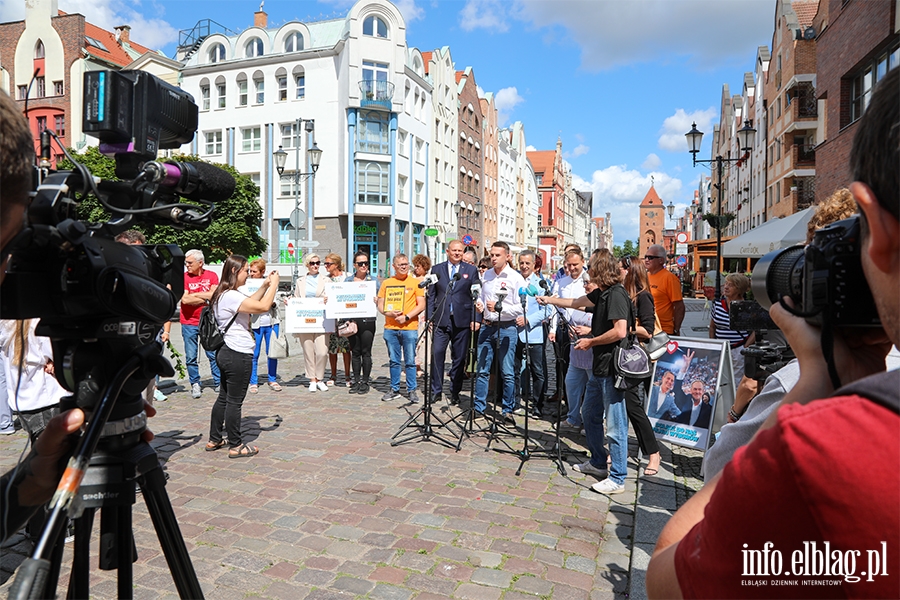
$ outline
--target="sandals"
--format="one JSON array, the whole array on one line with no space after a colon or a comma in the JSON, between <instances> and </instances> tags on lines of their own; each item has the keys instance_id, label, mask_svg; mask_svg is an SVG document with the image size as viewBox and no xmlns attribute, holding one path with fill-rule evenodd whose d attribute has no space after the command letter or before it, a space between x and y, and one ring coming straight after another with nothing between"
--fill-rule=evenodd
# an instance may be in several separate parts
<instances>
[{"instance_id":1,"label":"sandals","mask_svg":"<svg viewBox=\"0 0 900 600\"><path fill-rule=\"evenodd\" d=\"M242 444L229 450L228 457L232 459L237 458L251 457L256 455L259 453L259 449L256 447L251 447L246 444Z\"/></svg>"},{"instance_id":2,"label":"sandals","mask_svg":"<svg viewBox=\"0 0 900 600\"><path fill-rule=\"evenodd\" d=\"M209 441L206 445L205 448L206 451L209 452L215 451L224 447L227 443L225 439L223 439L218 442Z\"/></svg>"},{"instance_id":3,"label":"sandals","mask_svg":"<svg viewBox=\"0 0 900 600\"><path fill-rule=\"evenodd\" d=\"M258 385L252 383L249 387L249 393L253 394L257 394L258 392Z\"/></svg>"},{"instance_id":4,"label":"sandals","mask_svg":"<svg viewBox=\"0 0 900 600\"><path fill-rule=\"evenodd\" d=\"M269 382L268 385L271 390L275 392L281 392L283 388L276 382Z\"/></svg>"},{"instance_id":5,"label":"sandals","mask_svg":"<svg viewBox=\"0 0 900 600\"><path fill-rule=\"evenodd\" d=\"M656 476L659 472L659 469L649 468L650 467L645 467L643 472L643 476L648 477Z\"/></svg>"}]
</instances>

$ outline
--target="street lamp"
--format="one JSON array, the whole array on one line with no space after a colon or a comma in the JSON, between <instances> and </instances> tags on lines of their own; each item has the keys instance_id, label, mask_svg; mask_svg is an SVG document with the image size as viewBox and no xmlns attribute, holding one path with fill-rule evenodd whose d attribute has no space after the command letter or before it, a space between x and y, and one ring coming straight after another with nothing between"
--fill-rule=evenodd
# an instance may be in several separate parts
<instances>
[{"instance_id":1,"label":"street lamp","mask_svg":"<svg viewBox=\"0 0 900 600\"><path fill-rule=\"evenodd\" d=\"M299 207L300 199L300 183L308 177L313 177L313 191L314 189L314 177L319 167L322 153L313 138L312 146L307 149L308 164L311 170L307 172L300 172L300 130L304 119L298 118L296 124L296 136L293 141L296 149L295 171L284 176L284 170L288 154L281 145L273 153L276 169L281 180L291 181L294 189L295 201L295 207L292 216L292 224L294 228L294 263L292 277L292 289L296 289L296 284L299 274L299 247L300 211ZM307 204L307 239L312 248L313 222L313 212L312 193L310 193ZM310 137L314 131L314 120L306 119L305 130Z\"/></svg>"},{"instance_id":2,"label":"street lamp","mask_svg":"<svg viewBox=\"0 0 900 600\"><path fill-rule=\"evenodd\" d=\"M727 158L717 155L714 159L698 160L696 156L700 149L703 133L696 128L696 123L692 123L692 129L685 134L688 144L689 151L692 155L694 167L699 163L716 164L717 182L714 186L718 188L718 201L716 223L716 271L715 300L721 299L721 258L722 249L721 230L723 225L722 212L723 190L723 168L725 163L739 162L752 150L753 137L756 132L749 120L745 120L744 126L736 132L740 146L741 156L737 158Z\"/></svg>"}]
</instances>

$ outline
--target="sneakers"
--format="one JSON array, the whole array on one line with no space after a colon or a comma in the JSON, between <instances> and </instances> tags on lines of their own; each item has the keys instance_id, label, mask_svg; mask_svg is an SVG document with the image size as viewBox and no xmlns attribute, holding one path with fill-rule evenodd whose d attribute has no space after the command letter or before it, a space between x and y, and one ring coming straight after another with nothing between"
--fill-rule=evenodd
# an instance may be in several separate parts
<instances>
[{"instance_id":1,"label":"sneakers","mask_svg":"<svg viewBox=\"0 0 900 600\"><path fill-rule=\"evenodd\" d=\"M360 382L358 385L357 391L356 393L360 395L364 395L369 393L370 389L370 385L366 382Z\"/></svg>"},{"instance_id":2,"label":"sneakers","mask_svg":"<svg viewBox=\"0 0 900 600\"><path fill-rule=\"evenodd\" d=\"M217 395L219 393L221 389L221 385L216 385L214 389L214 390Z\"/></svg>"},{"instance_id":3,"label":"sneakers","mask_svg":"<svg viewBox=\"0 0 900 600\"><path fill-rule=\"evenodd\" d=\"M163 402L167 400L167 396L161 392L157 387L154 391L154 400L158 402Z\"/></svg>"},{"instance_id":4,"label":"sneakers","mask_svg":"<svg viewBox=\"0 0 900 600\"><path fill-rule=\"evenodd\" d=\"M408 392L407 398L410 403L419 403L419 398L417 392L414 390Z\"/></svg>"},{"instance_id":5,"label":"sneakers","mask_svg":"<svg viewBox=\"0 0 900 600\"><path fill-rule=\"evenodd\" d=\"M573 465L573 470L582 473L596 476L600 478L606 478L609 472L605 469L599 469L592 465L589 460L584 463Z\"/></svg>"},{"instance_id":6,"label":"sneakers","mask_svg":"<svg viewBox=\"0 0 900 600\"><path fill-rule=\"evenodd\" d=\"M403 397L398 390L391 390L382 396L381 400L385 402L400 399Z\"/></svg>"},{"instance_id":7,"label":"sneakers","mask_svg":"<svg viewBox=\"0 0 900 600\"><path fill-rule=\"evenodd\" d=\"M509 425L516 426L516 422L514 417L512 413L502 413L501 422Z\"/></svg>"},{"instance_id":8,"label":"sneakers","mask_svg":"<svg viewBox=\"0 0 900 600\"><path fill-rule=\"evenodd\" d=\"M349 383L349 388L348 393L352 394L356 394L360 385L360 382L354 381L353 381Z\"/></svg>"},{"instance_id":9,"label":"sneakers","mask_svg":"<svg viewBox=\"0 0 900 600\"><path fill-rule=\"evenodd\" d=\"M560 431L565 431L574 433L580 431L582 427L581 425L577 425L570 422L567 419L559 423L559 427Z\"/></svg>"},{"instance_id":10,"label":"sneakers","mask_svg":"<svg viewBox=\"0 0 900 600\"><path fill-rule=\"evenodd\" d=\"M197 399L202 396L202 392L201 387L199 383L194 383L191 387L191 392L192 398Z\"/></svg>"},{"instance_id":11,"label":"sneakers","mask_svg":"<svg viewBox=\"0 0 900 600\"><path fill-rule=\"evenodd\" d=\"M624 492L625 488L624 484L618 484L607 478L592 485L591 489L599 493L609 495L619 494Z\"/></svg>"},{"instance_id":12,"label":"sneakers","mask_svg":"<svg viewBox=\"0 0 900 600\"><path fill-rule=\"evenodd\" d=\"M315 382L311 382L308 389L309 392L316 392L318 388L317 387Z\"/></svg>"},{"instance_id":13,"label":"sneakers","mask_svg":"<svg viewBox=\"0 0 900 600\"><path fill-rule=\"evenodd\" d=\"M328 391L328 387L325 382L320 381L316 383L316 385L319 391Z\"/></svg>"}]
</instances>

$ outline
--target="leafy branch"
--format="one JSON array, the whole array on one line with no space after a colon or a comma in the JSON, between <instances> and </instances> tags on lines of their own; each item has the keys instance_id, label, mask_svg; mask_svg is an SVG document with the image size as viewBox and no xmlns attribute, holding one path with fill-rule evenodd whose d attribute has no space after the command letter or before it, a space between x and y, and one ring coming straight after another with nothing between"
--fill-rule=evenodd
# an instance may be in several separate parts
<instances>
[{"instance_id":1,"label":"leafy branch","mask_svg":"<svg viewBox=\"0 0 900 600\"><path fill-rule=\"evenodd\" d=\"M181 359L183 356L173 345L170 340L165 343L170 353L170 356L174 362L174 367L178 375L179 379L184 379L187 375L185 366Z\"/></svg>"}]
</instances>

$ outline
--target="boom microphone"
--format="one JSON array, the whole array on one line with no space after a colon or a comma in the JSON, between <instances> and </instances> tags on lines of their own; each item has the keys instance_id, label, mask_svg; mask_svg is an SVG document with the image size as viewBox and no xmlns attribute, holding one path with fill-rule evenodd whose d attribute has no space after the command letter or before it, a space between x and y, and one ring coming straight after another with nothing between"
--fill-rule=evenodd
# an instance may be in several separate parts
<instances>
[{"instance_id":1,"label":"boom microphone","mask_svg":"<svg viewBox=\"0 0 900 600\"><path fill-rule=\"evenodd\" d=\"M422 289L434 284L438 281L438 276L432 273L426 276L423 281L418 284L418 288Z\"/></svg>"},{"instance_id":2,"label":"boom microphone","mask_svg":"<svg viewBox=\"0 0 900 600\"><path fill-rule=\"evenodd\" d=\"M198 201L220 202L229 199L234 192L236 183L231 174L211 164L199 162L188 163L182 162L171 162L163 163L156 161L151 161L144 164L143 171L146 179L162 186L171 188L174 192L187 199Z\"/></svg>"},{"instance_id":3,"label":"boom microphone","mask_svg":"<svg viewBox=\"0 0 900 600\"><path fill-rule=\"evenodd\" d=\"M508 293L506 290L501 290L496 293L495 310L498 314L502 312L502 304L503 300L507 297Z\"/></svg>"},{"instance_id":4,"label":"boom microphone","mask_svg":"<svg viewBox=\"0 0 900 600\"><path fill-rule=\"evenodd\" d=\"M540 287L544 289L545 291L545 295L549 295L550 291L550 287L548 283L545 279L541 278L539 281Z\"/></svg>"},{"instance_id":5,"label":"boom microphone","mask_svg":"<svg viewBox=\"0 0 900 600\"><path fill-rule=\"evenodd\" d=\"M470 287L470 294L473 300L478 298L481 293L482 287L480 282L475 282Z\"/></svg>"}]
</instances>

